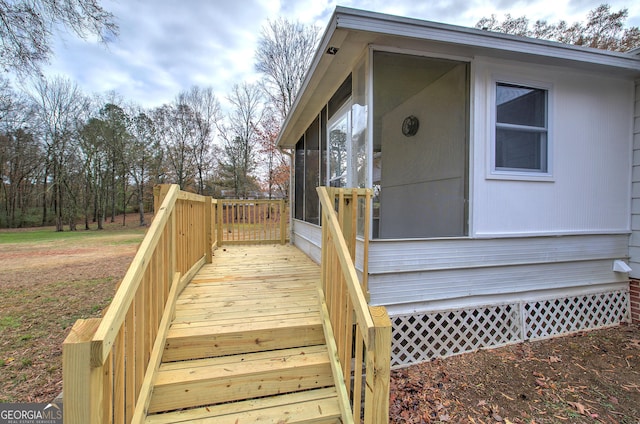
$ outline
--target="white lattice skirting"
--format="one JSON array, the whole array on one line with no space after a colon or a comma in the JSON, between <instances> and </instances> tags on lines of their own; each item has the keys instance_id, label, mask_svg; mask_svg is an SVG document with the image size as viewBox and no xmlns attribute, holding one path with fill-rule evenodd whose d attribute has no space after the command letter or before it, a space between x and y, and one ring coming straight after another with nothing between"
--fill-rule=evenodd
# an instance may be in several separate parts
<instances>
[{"instance_id":1,"label":"white lattice skirting","mask_svg":"<svg viewBox=\"0 0 640 424\"><path fill-rule=\"evenodd\" d=\"M614 325L624 321L629 321L629 292L624 290L610 292L475 308L392 316L393 328L391 366L395 368L484 348L501 346L526 340L540 339L577 331Z\"/></svg>"}]
</instances>

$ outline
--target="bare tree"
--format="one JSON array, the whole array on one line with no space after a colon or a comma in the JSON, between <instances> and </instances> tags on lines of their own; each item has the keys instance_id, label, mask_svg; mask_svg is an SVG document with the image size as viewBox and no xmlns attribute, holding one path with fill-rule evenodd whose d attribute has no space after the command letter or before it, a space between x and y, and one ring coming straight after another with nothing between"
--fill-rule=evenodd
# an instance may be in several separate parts
<instances>
[{"instance_id":1,"label":"bare tree","mask_svg":"<svg viewBox=\"0 0 640 424\"><path fill-rule=\"evenodd\" d=\"M256 127L256 133L260 148L259 151L261 158L261 167L265 177L264 185L264 189L268 194L269 200L275 196L282 197L287 197L289 186L289 177L290 167L287 155L277 148L276 142L280 129L279 120L275 115L272 110L267 109L264 117Z\"/></svg>"},{"instance_id":2,"label":"bare tree","mask_svg":"<svg viewBox=\"0 0 640 424\"><path fill-rule=\"evenodd\" d=\"M104 146L106 145L105 134L105 122L98 118L92 117L85 123L79 131L79 147L82 157L84 165L84 203L85 229L89 229L89 218L91 215L99 230L103 229L103 225L106 214L108 200L109 174L110 169L109 164L108 149Z\"/></svg>"},{"instance_id":3,"label":"bare tree","mask_svg":"<svg viewBox=\"0 0 640 424\"><path fill-rule=\"evenodd\" d=\"M4 0L0 2L0 65L7 71L13 71L22 75L38 73L40 64L48 59L52 52L50 44L54 29L62 27L72 31L77 35L83 38L93 34L104 43L116 36L118 31L113 15L101 7L100 0Z\"/></svg>"},{"instance_id":4,"label":"bare tree","mask_svg":"<svg viewBox=\"0 0 640 424\"><path fill-rule=\"evenodd\" d=\"M175 102L170 105L165 105L154 110L153 115L154 124L160 141L165 152L168 171L171 173L170 178L173 182L179 185L181 189L185 189L193 185L196 176L194 150L196 134L196 125L192 109L184 103Z\"/></svg>"},{"instance_id":5,"label":"bare tree","mask_svg":"<svg viewBox=\"0 0 640 424\"><path fill-rule=\"evenodd\" d=\"M294 101L300 87L303 82L317 45L319 37L319 31L317 27L304 25L298 22L292 22L282 18L270 22L262 29L256 52L256 70L263 74L262 86L267 97L280 113L281 119L285 118Z\"/></svg>"},{"instance_id":6,"label":"bare tree","mask_svg":"<svg viewBox=\"0 0 640 424\"><path fill-rule=\"evenodd\" d=\"M67 207L65 203L67 199L70 176L69 165L77 152L73 142L77 139L78 118L82 117L87 107L87 100L75 83L62 77L58 77L51 80L40 79L35 82L32 98L34 103L36 116L40 126L47 160L43 180L43 197L47 192L47 186L50 182L53 195L53 203L57 231L62 231L65 217L69 219L70 228L75 230L75 207L73 203ZM47 221L46 198L43 202L43 224Z\"/></svg>"},{"instance_id":7,"label":"bare tree","mask_svg":"<svg viewBox=\"0 0 640 424\"><path fill-rule=\"evenodd\" d=\"M223 140L223 147L224 159L220 164L222 184L234 191L234 195L243 198L247 198L252 190L257 189L257 180L255 176L257 143L256 124L263 119L263 110L261 90L257 85L245 83L241 85L234 85L232 92L227 98L232 108L227 119L228 125L220 127L220 133Z\"/></svg>"},{"instance_id":8,"label":"bare tree","mask_svg":"<svg viewBox=\"0 0 640 424\"><path fill-rule=\"evenodd\" d=\"M489 18L483 18L476 24L477 28L521 36L531 37L571 44L616 51L628 51L640 46L640 30L637 26L625 28L625 22L628 16L628 9L625 8L613 13L610 6L606 4L602 4L589 12L586 23L577 22L571 25L562 20L555 24L550 24L542 20L537 20L531 29L529 19L524 16L515 18L509 14L505 14L505 18L501 23L494 14Z\"/></svg>"},{"instance_id":9,"label":"bare tree","mask_svg":"<svg viewBox=\"0 0 640 424\"><path fill-rule=\"evenodd\" d=\"M118 201L121 201L122 212L126 212L127 194L127 170L128 166L125 155L126 148L129 142L128 123L129 118L125 110L117 104L109 102L101 108L99 114L103 123L104 148L107 152L110 182L109 191L111 199L111 222L115 222L115 218L117 211L117 200L119 195L121 196ZM122 219L125 219L126 213Z\"/></svg>"},{"instance_id":10,"label":"bare tree","mask_svg":"<svg viewBox=\"0 0 640 424\"><path fill-rule=\"evenodd\" d=\"M192 111L191 118L194 119L194 127L195 131L192 148L194 163L196 170L196 188L198 194L204 194L205 188L205 182L211 171L213 166L212 148L214 132L221 119L221 113L220 104L211 87L203 88L195 86L189 90L179 94L176 101L177 105L185 105Z\"/></svg>"},{"instance_id":11,"label":"bare tree","mask_svg":"<svg viewBox=\"0 0 640 424\"><path fill-rule=\"evenodd\" d=\"M136 194L138 202L139 217L141 226L145 226L145 192L146 184L151 181L150 174L152 169L158 166L158 162L162 157L160 144L156 136L155 129L152 119L143 110L138 110L134 115L130 122L130 126L131 142L127 149L128 163L129 175L134 181L136 185Z\"/></svg>"},{"instance_id":12,"label":"bare tree","mask_svg":"<svg viewBox=\"0 0 640 424\"><path fill-rule=\"evenodd\" d=\"M37 180L42 169L43 156L40 146L32 133L25 128L20 128L0 134L0 185L4 200L4 209L7 227L19 227L23 225L25 212L32 181Z\"/></svg>"}]
</instances>

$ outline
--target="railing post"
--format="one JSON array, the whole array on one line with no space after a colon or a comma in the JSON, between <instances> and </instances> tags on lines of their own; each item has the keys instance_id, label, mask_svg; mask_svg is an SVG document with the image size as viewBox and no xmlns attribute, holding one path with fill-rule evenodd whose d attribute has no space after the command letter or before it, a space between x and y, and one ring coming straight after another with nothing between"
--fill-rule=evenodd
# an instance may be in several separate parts
<instances>
[{"instance_id":1,"label":"railing post","mask_svg":"<svg viewBox=\"0 0 640 424\"><path fill-rule=\"evenodd\" d=\"M204 204L205 224L205 235L206 243L205 249L206 263L211 263L212 261L213 230L212 219L212 198L206 196Z\"/></svg>"},{"instance_id":2,"label":"railing post","mask_svg":"<svg viewBox=\"0 0 640 424\"><path fill-rule=\"evenodd\" d=\"M63 420L65 424L98 424L103 422L102 402L103 398L103 367L91 367L91 341L101 321L95 317L94 319L78 320L63 343L63 389L64 397Z\"/></svg>"},{"instance_id":3,"label":"railing post","mask_svg":"<svg viewBox=\"0 0 640 424\"><path fill-rule=\"evenodd\" d=\"M171 186L170 184L161 184L154 186L153 190L154 196L154 215L158 211Z\"/></svg>"},{"instance_id":4,"label":"railing post","mask_svg":"<svg viewBox=\"0 0 640 424\"><path fill-rule=\"evenodd\" d=\"M376 307L370 306L369 309L374 322L374 326L373 349L368 352L366 365L367 369L366 376L367 382L366 387L364 424L387 424L389 417L390 375L391 341L391 322L385 308L380 306Z\"/></svg>"},{"instance_id":5,"label":"railing post","mask_svg":"<svg viewBox=\"0 0 640 424\"><path fill-rule=\"evenodd\" d=\"M222 228L223 228L223 214L224 208L223 201L219 199L217 203L217 242L219 247L223 245L224 236Z\"/></svg>"},{"instance_id":6,"label":"railing post","mask_svg":"<svg viewBox=\"0 0 640 424\"><path fill-rule=\"evenodd\" d=\"M284 199L280 199L279 205L280 211L280 234L281 244L285 245L286 241L287 221L288 221L287 216L285 209L285 201Z\"/></svg>"}]
</instances>

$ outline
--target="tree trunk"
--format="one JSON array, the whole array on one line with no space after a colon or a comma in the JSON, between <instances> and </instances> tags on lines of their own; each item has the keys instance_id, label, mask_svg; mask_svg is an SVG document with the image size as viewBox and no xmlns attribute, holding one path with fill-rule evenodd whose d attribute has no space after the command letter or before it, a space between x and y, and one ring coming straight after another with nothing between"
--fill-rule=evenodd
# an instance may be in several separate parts
<instances>
[{"instance_id":1,"label":"tree trunk","mask_svg":"<svg viewBox=\"0 0 640 424\"><path fill-rule=\"evenodd\" d=\"M56 183L54 187L55 197L55 201L54 208L56 219L56 231L61 232L63 231L63 223L62 204L61 191L59 183Z\"/></svg>"},{"instance_id":2,"label":"tree trunk","mask_svg":"<svg viewBox=\"0 0 640 424\"><path fill-rule=\"evenodd\" d=\"M144 199L143 195L144 191L144 187L142 183L138 184L138 204L139 212L140 226L144 226L146 225L145 221L144 206Z\"/></svg>"},{"instance_id":3,"label":"tree trunk","mask_svg":"<svg viewBox=\"0 0 640 424\"><path fill-rule=\"evenodd\" d=\"M42 222L42 226L45 226L47 221L47 184L48 174L46 169L43 178L43 188L42 201L43 207Z\"/></svg>"},{"instance_id":4,"label":"tree trunk","mask_svg":"<svg viewBox=\"0 0 640 424\"><path fill-rule=\"evenodd\" d=\"M112 172L111 191L111 223L115 223L116 207L116 194L115 173L115 168L112 168Z\"/></svg>"}]
</instances>

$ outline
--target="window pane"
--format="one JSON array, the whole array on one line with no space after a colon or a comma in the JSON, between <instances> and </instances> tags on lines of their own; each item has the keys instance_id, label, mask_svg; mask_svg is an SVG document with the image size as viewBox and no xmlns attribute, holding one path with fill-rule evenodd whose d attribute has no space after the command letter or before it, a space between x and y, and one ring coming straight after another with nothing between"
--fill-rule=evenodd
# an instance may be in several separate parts
<instances>
[{"instance_id":1,"label":"window pane","mask_svg":"<svg viewBox=\"0 0 640 424\"><path fill-rule=\"evenodd\" d=\"M516 169L531 170L543 172L547 172L546 145L546 133L538 132L531 132L500 128L496 128L496 169Z\"/></svg>"},{"instance_id":2,"label":"window pane","mask_svg":"<svg viewBox=\"0 0 640 424\"><path fill-rule=\"evenodd\" d=\"M329 185L333 187L346 187L347 169L348 165L347 148L348 119L346 115L330 127L329 132Z\"/></svg>"},{"instance_id":3,"label":"window pane","mask_svg":"<svg viewBox=\"0 0 640 424\"><path fill-rule=\"evenodd\" d=\"M333 116L348 99L351 95L352 89L352 77L353 76L349 75L329 101L328 104L328 117L330 120Z\"/></svg>"},{"instance_id":4,"label":"window pane","mask_svg":"<svg viewBox=\"0 0 640 424\"><path fill-rule=\"evenodd\" d=\"M320 163L320 186L326 186L327 176L327 106L322 111L320 117L320 148L321 152Z\"/></svg>"},{"instance_id":5,"label":"window pane","mask_svg":"<svg viewBox=\"0 0 640 424\"><path fill-rule=\"evenodd\" d=\"M538 127L542 128L546 127L546 90L530 88L519 86L503 84L498 84L496 96L497 110L497 122L519 125Z\"/></svg>"},{"instance_id":6,"label":"window pane","mask_svg":"<svg viewBox=\"0 0 640 424\"><path fill-rule=\"evenodd\" d=\"M319 200L316 189L319 184L319 163L320 159L319 152L319 120L316 118L305 133L305 150L306 154L305 161L305 204L304 217L305 221L319 225Z\"/></svg>"},{"instance_id":7,"label":"window pane","mask_svg":"<svg viewBox=\"0 0 640 424\"><path fill-rule=\"evenodd\" d=\"M294 195L295 209L295 218L301 220L304 218L304 161L305 157L304 144L304 140L302 137L296 145L295 156L295 163L294 167L295 171L295 191Z\"/></svg>"}]
</instances>

